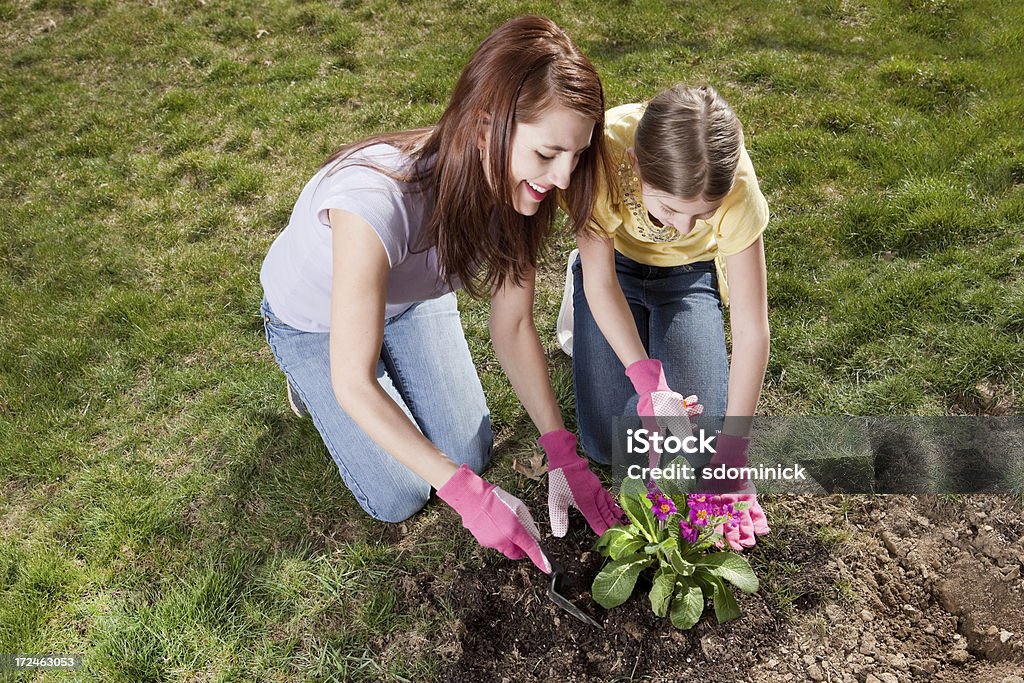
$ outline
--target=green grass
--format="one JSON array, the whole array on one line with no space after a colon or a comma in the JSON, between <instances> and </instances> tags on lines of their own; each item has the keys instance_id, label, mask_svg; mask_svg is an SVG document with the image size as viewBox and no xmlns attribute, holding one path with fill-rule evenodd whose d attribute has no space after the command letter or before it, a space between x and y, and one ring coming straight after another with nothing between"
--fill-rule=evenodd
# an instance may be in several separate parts
<instances>
[{"instance_id":1,"label":"green grass","mask_svg":"<svg viewBox=\"0 0 1024 683\"><path fill-rule=\"evenodd\" d=\"M761 409L770 415L968 413L995 402L1019 413L1024 384L1024 244L1024 140L1016 55L1024 34L1024 9L1001 1L895 0L746 3L438 3L226 1L128 3L111 0L0 1L0 475L0 652L85 652L86 671L37 675L38 680L358 680L431 678L444 663L438 646L452 640L449 619L402 600L401 577L476 561L476 546L438 505L410 521L402 538L366 518L342 484L313 428L287 413L283 383L261 335L258 267L304 182L335 147L372 132L432 123L472 48L501 20L526 11L549 15L568 30L601 71L610 105L646 98L678 80L715 84L739 112L773 219L766 236L773 346ZM491 477L516 492L530 486L510 470L510 455L525 449L533 431L489 350L486 304L462 298L464 320L502 443ZM549 251L538 298L537 323L550 349L569 239L563 229ZM557 393L571 423L571 373L564 359L552 354Z\"/></svg>"}]
</instances>

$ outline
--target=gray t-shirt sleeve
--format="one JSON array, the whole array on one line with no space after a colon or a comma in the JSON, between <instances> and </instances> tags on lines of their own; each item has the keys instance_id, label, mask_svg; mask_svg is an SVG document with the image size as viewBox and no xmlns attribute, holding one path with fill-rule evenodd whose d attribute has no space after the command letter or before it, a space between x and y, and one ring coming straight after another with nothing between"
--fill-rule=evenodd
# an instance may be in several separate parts
<instances>
[{"instance_id":1,"label":"gray t-shirt sleeve","mask_svg":"<svg viewBox=\"0 0 1024 683\"><path fill-rule=\"evenodd\" d=\"M372 162L377 168L351 161L331 174L328 168L322 169L305 185L294 207L287 227L274 240L261 268L260 277L268 301L282 321L298 329L310 332L329 332L333 271L333 247L339 235L332 233L329 217L330 209L344 210L360 217L368 223L383 244L389 263L385 316L389 318L399 314L413 303L439 297L452 288L439 278L435 249L415 249L423 229L423 216L429 204L424 193L409 190L407 185L390 177L387 173L400 172L411 161L392 146L375 145L359 152L359 160Z\"/></svg>"},{"instance_id":2,"label":"gray t-shirt sleeve","mask_svg":"<svg viewBox=\"0 0 1024 683\"><path fill-rule=\"evenodd\" d=\"M363 165L350 164L324 176L311 202L320 223L330 230L329 209L339 209L352 213L362 218L375 230L383 245L392 268L404 261L409 254L410 232L410 222L400 184L380 170Z\"/></svg>"}]
</instances>

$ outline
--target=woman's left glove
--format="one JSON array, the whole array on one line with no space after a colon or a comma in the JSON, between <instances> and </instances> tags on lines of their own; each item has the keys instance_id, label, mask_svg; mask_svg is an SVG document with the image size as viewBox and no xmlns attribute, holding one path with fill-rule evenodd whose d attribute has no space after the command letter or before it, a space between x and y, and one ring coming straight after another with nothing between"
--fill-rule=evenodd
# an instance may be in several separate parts
<instances>
[{"instance_id":1,"label":"woman's left glove","mask_svg":"<svg viewBox=\"0 0 1024 683\"><path fill-rule=\"evenodd\" d=\"M601 535L609 528L621 522L624 513L594 473L590 471L587 460L576 454L577 441L576 436L564 429L543 434L537 441L547 454L549 489L548 504L553 536L564 537L568 527L568 509L571 505L580 511L596 534Z\"/></svg>"}]
</instances>

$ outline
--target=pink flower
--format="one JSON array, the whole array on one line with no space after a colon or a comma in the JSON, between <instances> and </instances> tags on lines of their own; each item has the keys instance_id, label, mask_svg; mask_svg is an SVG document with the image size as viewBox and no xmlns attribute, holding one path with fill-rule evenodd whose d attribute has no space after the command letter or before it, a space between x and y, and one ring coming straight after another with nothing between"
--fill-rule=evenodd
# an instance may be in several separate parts
<instances>
[{"instance_id":1,"label":"pink flower","mask_svg":"<svg viewBox=\"0 0 1024 683\"><path fill-rule=\"evenodd\" d=\"M692 526L699 527L706 527L714 515L714 507L709 500L707 495L703 494L692 494L688 496L689 522Z\"/></svg>"},{"instance_id":2,"label":"pink flower","mask_svg":"<svg viewBox=\"0 0 1024 683\"><path fill-rule=\"evenodd\" d=\"M696 542L699 536L699 531L688 523L686 519L681 519L679 525L682 539L691 544Z\"/></svg>"},{"instance_id":3,"label":"pink flower","mask_svg":"<svg viewBox=\"0 0 1024 683\"><path fill-rule=\"evenodd\" d=\"M704 527L708 525L710 517L708 507L691 507L689 511L689 520L690 524L700 527Z\"/></svg>"},{"instance_id":4,"label":"pink flower","mask_svg":"<svg viewBox=\"0 0 1024 683\"><path fill-rule=\"evenodd\" d=\"M648 496L652 501L652 512L659 521L663 522L671 515L678 511L673 501L668 497L658 492L653 499L649 493Z\"/></svg>"}]
</instances>

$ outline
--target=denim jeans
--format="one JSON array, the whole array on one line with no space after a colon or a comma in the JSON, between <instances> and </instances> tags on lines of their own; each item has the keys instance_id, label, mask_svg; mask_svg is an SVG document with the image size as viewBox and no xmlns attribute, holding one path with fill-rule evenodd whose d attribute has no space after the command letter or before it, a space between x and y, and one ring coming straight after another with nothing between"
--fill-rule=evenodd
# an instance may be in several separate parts
<instances>
[{"instance_id":1,"label":"denim jeans","mask_svg":"<svg viewBox=\"0 0 1024 683\"><path fill-rule=\"evenodd\" d=\"M723 313L714 261L671 267L646 266L615 252L615 262L617 277L636 323L640 338L649 356L662 362L669 387L684 396L696 394L705 408L704 414L710 418L724 416L728 386L728 357L725 343ZM573 365L577 420L583 447L589 457L603 464L610 464L613 451L613 417L636 415L637 395L621 363L597 326L585 297L582 264L578 257L572 268L574 283Z\"/></svg>"},{"instance_id":2,"label":"denim jeans","mask_svg":"<svg viewBox=\"0 0 1024 683\"><path fill-rule=\"evenodd\" d=\"M431 442L458 464L467 463L476 473L481 473L490 460L493 438L485 397L461 325L454 292L435 299L417 303L399 315L385 321L383 345L376 369L377 381ZM339 406L333 390L330 371L328 333L302 332L280 321L264 298L261 307L267 340L294 393L307 409L343 479L361 507L374 518L392 523L404 520L422 508L430 497L430 485L378 446Z\"/></svg>"}]
</instances>

